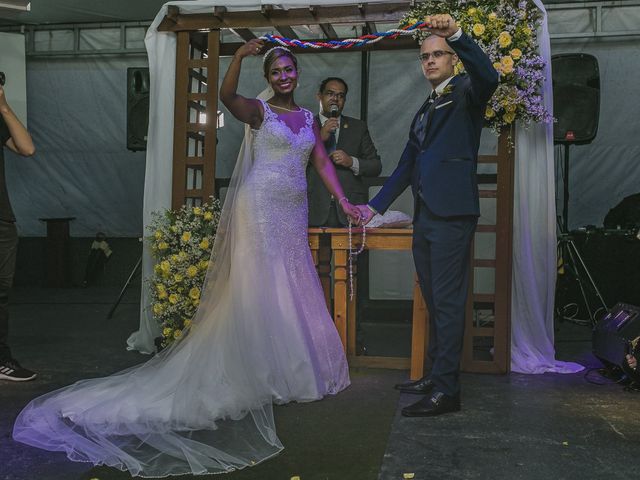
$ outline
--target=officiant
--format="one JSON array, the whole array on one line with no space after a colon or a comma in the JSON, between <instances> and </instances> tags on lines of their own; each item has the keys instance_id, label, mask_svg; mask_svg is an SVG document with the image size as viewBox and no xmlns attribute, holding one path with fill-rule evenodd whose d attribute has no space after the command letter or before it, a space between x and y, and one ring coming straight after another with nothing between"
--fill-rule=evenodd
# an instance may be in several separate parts
<instances>
[{"instance_id":1,"label":"officiant","mask_svg":"<svg viewBox=\"0 0 640 480\"><path fill-rule=\"evenodd\" d=\"M317 94L320 106L320 112L315 118L321 128L320 133L326 149L336 168L338 178L350 203L359 204L368 202L368 192L362 178L379 176L382 168L381 161L370 135L366 122L358 119L342 115L348 92L348 85L342 78L328 77L321 82ZM337 204L339 200L332 197L314 168L307 168L309 216L309 225L313 227L342 227L347 225L348 221L342 210Z\"/></svg>"}]
</instances>

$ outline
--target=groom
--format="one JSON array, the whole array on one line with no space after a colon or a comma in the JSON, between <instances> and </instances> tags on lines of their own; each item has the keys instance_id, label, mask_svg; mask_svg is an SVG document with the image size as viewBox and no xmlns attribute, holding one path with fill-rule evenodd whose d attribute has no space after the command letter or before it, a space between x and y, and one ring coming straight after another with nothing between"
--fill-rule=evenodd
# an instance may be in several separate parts
<instances>
[{"instance_id":1,"label":"groom","mask_svg":"<svg viewBox=\"0 0 640 480\"><path fill-rule=\"evenodd\" d=\"M462 348L470 266L470 249L479 214L479 201L476 177L477 156L486 105L498 85L498 75L489 58L471 38L461 31L452 17L446 14L426 18L431 35L422 42L419 58L424 75L432 88L432 93L415 115L409 134L409 140L395 170L379 192L368 204L359 207L365 223L377 212L382 213L411 184L415 202L413 242L413 257L422 292L430 313L430 331L428 353L433 365L430 374L417 381L395 385L402 392L426 395L423 399L403 409L403 416L432 416L460 410L459 366ZM460 60L468 74L454 75L454 67Z\"/></svg>"}]
</instances>

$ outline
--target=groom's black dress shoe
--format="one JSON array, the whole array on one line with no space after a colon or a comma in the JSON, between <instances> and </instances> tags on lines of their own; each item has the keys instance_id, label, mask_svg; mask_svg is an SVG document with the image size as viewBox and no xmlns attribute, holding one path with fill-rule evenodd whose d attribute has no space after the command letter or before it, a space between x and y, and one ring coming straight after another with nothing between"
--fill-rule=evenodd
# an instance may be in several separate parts
<instances>
[{"instance_id":1,"label":"groom's black dress shoe","mask_svg":"<svg viewBox=\"0 0 640 480\"><path fill-rule=\"evenodd\" d=\"M401 412L403 416L412 417L435 416L452 412L460 411L461 407L459 394L455 396L446 395L441 392L436 391L434 393L407 407L403 408Z\"/></svg>"},{"instance_id":2,"label":"groom's black dress shoe","mask_svg":"<svg viewBox=\"0 0 640 480\"><path fill-rule=\"evenodd\" d=\"M432 391L435 385L428 377L423 377L422 379L415 381L396 384L394 387L404 393L421 394L427 394Z\"/></svg>"}]
</instances>

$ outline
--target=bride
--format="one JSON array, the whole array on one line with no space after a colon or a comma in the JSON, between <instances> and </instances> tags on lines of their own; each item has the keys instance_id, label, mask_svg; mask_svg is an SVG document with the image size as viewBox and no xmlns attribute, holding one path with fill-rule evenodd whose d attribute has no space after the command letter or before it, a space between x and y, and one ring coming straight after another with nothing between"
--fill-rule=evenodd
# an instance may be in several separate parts
<instances>
[{"instance_id":1,"label":"bride","mask_svg":"<svg viewBox=\"0 0 640 480\"><path fill-rule=\"evenodd\" d=\"M221 87L220 98L234 116L249 125L227 194L200 306L186 337L143 364L104 378L85 380L33 400L18 416L12 433L15 440L48 450L65 452L71 460L115 467L141 477L158 477L183 474L223 473L253 465L278 453L283 447L275 433L272 403L307 402L340 392L349 385L348 368L340 339L330 318L308 246L305 166L310 160L345 212L357 221L358 211L345 199L333 166L326 153L311 112L296 106L293 95L298 79L297 58L282 46L272 49L264 56L264 71L271 93L267 101L242 97L236 93L242 59L260 52L263 43L254 39L241 47L234 56Z\"/></svg>"}]
</instances>

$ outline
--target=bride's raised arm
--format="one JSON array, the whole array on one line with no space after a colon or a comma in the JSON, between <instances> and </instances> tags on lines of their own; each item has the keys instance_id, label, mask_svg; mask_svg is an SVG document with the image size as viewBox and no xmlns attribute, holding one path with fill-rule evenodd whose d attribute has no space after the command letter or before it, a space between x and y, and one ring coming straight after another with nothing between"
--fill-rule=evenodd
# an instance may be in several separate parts
<instances>
[{"instance_id":1,"label":"bride's raised arm","mask_svg":"<svg viewBox=\"0 0 640 480\"><path fill-rule=\"evenodd\" d=\"M220 88L220 99L233 116L244 123L248 124L253 128L257 128L261 125L264 114L262 104L256 99L252 99L241 96L237 92L238 83L242 61L245 57L258 55L265 43L262 40L254 39L247 42L236 51L226 73Z\"/></svg>"}]
</instances>

